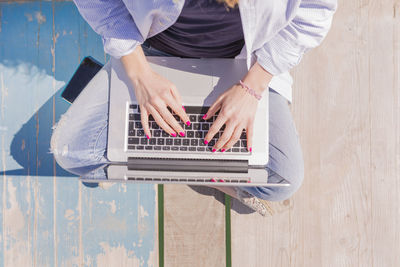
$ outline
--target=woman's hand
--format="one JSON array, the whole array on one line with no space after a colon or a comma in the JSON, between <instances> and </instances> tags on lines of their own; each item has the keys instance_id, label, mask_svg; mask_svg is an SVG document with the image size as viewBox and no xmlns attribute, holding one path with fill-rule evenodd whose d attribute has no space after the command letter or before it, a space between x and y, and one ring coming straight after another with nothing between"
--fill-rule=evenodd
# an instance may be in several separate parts
<instances>
[{"instance_id":1,"label":"woman's hand","mask_svg":"<svg viewBox=\"0 0 400 267\"><path fill-rule=\"evenodd\" d=\"M247 144L248 151L252 151L252 141L254 121L258 104L258 100L254 96L249 94L240 84L236 84L219 96L207 112L204 119L206 120L213 116L219 109L220 111L217 118L212 125L205 138L205 143L209 143L225 123L225 128L222 135L213 147L212 150L214 152L220 149L223 152L231 148L239 139L244 128L246 130ZM272 75L266 71L256 62L251 68L242 81L259 94L261 94L266 87L267 89L269 83L272 78Z\"/></svg>"},{"instance_id":2,"label":"woman's hand","mask_svg":"<svg viewBox=\"0 0 400 267\"><path fill-rule=\"evenodd\" d=\"M165 78L153 71L148 63L140 46L138 46L135 51L128 55L121 58L121 60L128 75L133 84L137 101L140 107L141 121L144 131L149 139L151 136L148 119L149 115L152 115L156 123L164 130L172 136L176 137L178 132L183 137L185 134L184 130L176 120L168 109L169 106L187 125L190 125L189 118L183 108L181 98L175 85Z\"/></svg>"}]
</instances>

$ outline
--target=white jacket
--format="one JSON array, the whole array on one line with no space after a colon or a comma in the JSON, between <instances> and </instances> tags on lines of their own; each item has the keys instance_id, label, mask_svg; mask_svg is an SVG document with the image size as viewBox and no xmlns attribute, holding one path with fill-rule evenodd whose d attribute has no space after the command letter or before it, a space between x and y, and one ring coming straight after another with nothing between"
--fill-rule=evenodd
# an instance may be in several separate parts
<instances>
[{"instance_id":1,"label":"white jacket","mask_svg":"<svg viewBox=\"0 0 400 267\"><path fill-rule=\"evenodd\" d=\"M246 58L248 70L256 60L264 69L274 75L269 86L282 95L291 102L292 98L292 79L289 73L290 69L299 63L304 53L320 44L327 34L331 26L333 15L337 8L337 0L239 0L239 7L242 23L245 45L237 58ZM94 30L102 36L105 52L117 58L132 52L138 44L142 44L146 39L159 33L171 26L177 20L184 4L184 0L74 0L81 14Z\"/></svg>"}]
</instances>

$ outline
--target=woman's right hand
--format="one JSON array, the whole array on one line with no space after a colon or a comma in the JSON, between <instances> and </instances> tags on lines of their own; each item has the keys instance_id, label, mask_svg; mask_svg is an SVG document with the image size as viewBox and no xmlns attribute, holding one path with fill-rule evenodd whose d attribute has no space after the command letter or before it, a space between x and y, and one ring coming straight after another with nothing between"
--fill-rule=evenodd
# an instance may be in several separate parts
<instances>
[{"instance_id":1,"label":"woman's right hand","mask_svg":"<svg viewBox=\"0 0 400 267\"><path fill-rule=\"evenodd\" d=\"M151 135L149 125L149 115L152 115L156 123L165 131L172 136L177 136L177 134L184 136L185 134L184 130L168 109L169 106L182 120L185 124L190 125L189 118L183 108L180 95L176 87L173 83L152 70L145 57L140 45L131 53L120 58L123 64L126 72L133 84L137 101L140 107L141 121L145 133L150 139Z\"/></svg>"}]
</instances>

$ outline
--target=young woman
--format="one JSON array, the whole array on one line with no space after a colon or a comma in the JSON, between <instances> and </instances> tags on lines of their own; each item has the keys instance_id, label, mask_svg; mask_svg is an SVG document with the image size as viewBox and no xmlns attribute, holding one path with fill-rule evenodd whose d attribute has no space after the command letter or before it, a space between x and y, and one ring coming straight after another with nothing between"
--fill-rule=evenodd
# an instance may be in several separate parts
<instances>
[{"instance_id":1,"label":"young woman","mask_svg":"<svg viewBox=\"0 0 400 267\"><path fill-rule=\"evenodd\" d=\"M251 150L254 119L258 101L256 96L269 89L269 102L270 156L268 166L271 181L281 182L283 177L291 183L290 187L275 188L261 187L214 187L234 197L247 192L258 198L275 201L287 199L300 187L304 176L304 164L298 136L288 105L291 100L291 90L292 80L288 71L299 63L304 53L320 44L325 37L331 25L333 15L337 7L337 0L281 0L277 1L255 0L126 0L103 1L99 0L74 0L81 14L96 32L102 36L105 51L113 57L120 58L135 90L135 95L140 106L142 123L146 135L151 139L151 134L148 125L148 118L151 114L159 126L173 136L185 131L166 108L170 107L184 123L190 120L184 110L178 88L172 83L152 70L144 55L174 56L199 58L206 57L246 58L248 73L243 77L237 77L238 83L225 91L209 109L205 115L209 118L219 110L218 117L205 137L205 142L209 142L220 128L225 125L224 133L213 146L214 153L222 153L234 145L244 128L246 130L248 150ZM52 149L58 163L68 169L75 169L77 162L72 159L73 155L80 157L77 153L62 154L62 148L67 144L71 147L79 147L78 151L89 159L86 163L97 164L107 162L106 153L106 116L95 118L83 112L80 118L80 129L64 138L59 137L65 132L59 124L52 136ZM86 100L91 103L97 114L107 114L109 108L104 99L95 104L97 97ZM88 144L83 148L81 143L74 145L74 140L78 140L81 135L91 136L97 142ZM92 131L84 121L90 121L92 125L103 124L102 131ZM82 106L72 105L70 109L82 110ZM251 87L253 94L243 89L243 86ZM96 155L81 151L97 151ZM72 117L68 123L74 123ZM68 119L64 117L60 121Z\"/></svg>"}]
</instances>

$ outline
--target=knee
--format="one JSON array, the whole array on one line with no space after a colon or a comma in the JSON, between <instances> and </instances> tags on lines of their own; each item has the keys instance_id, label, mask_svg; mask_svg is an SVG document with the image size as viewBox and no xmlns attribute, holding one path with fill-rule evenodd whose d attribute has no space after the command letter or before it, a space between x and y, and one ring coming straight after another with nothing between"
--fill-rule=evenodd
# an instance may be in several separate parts
<instances>
[{"instance_id":1,"label":"knee","mask_svg":"<svg viewBox=\"0 0 400 267\"><path fill-rule=\"evenodd\" d=\"M62 140L63 135L61 134L63 126L63 117L61 117L61 118L57 124L53 126L53 130L50 143L50 152L54 157L56 161L63 169L67 169L66 158L68 154L68 144Z\"/></svg>"},{"instance_id":2,"label":"knee","mask_svg":"<svg viewBox=\"0 0 400 267\"><path fill-rule=\"evenodd\" d=\"M287 186L273 187L256 187L257 189L256 193L258 193L258 197L262 199L273 201L282 201L287 199L294 195L294 193L298 191L302 184L304 179L304 163L302 159L292 165L285 173L281 175L277 173L273 172L269 176L270 182L277 183L291 183Z\"/></svg>"}]
</instances>

